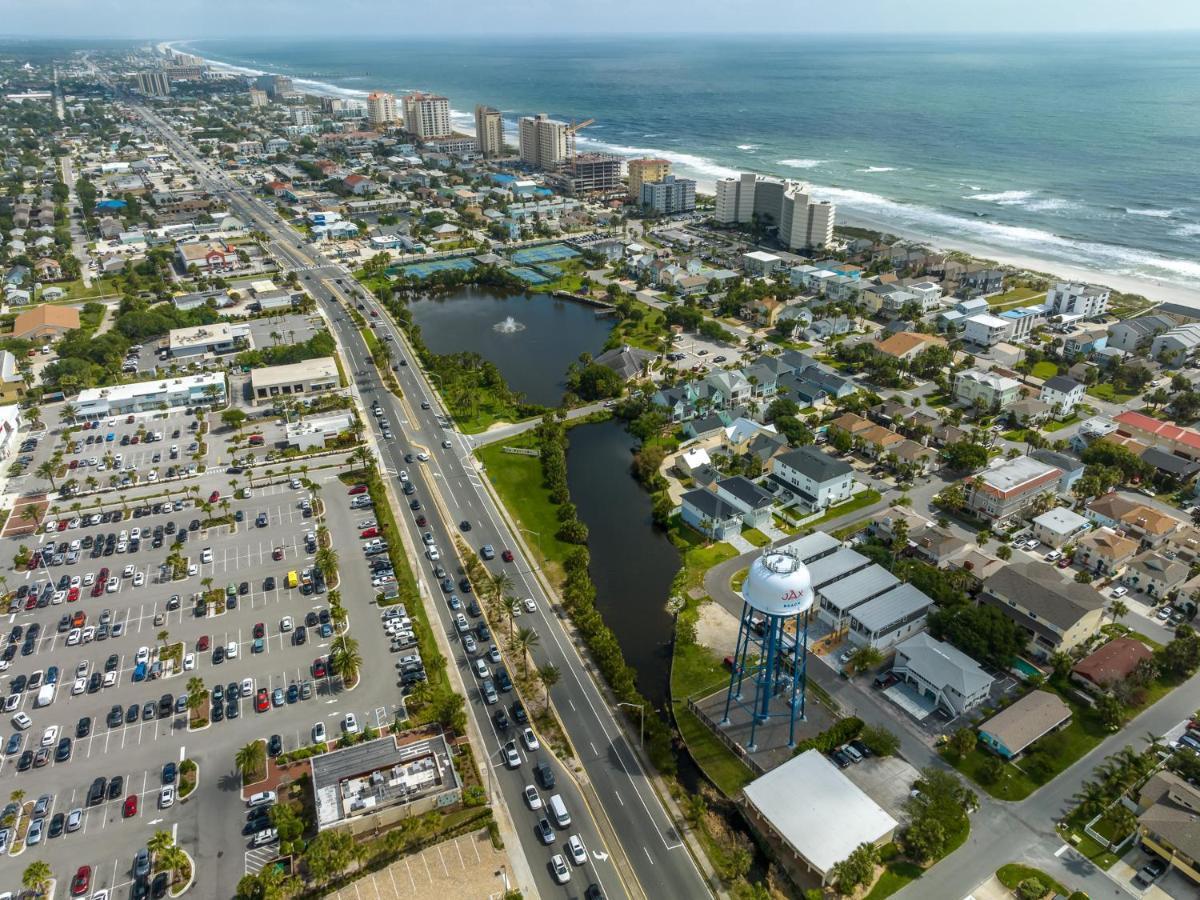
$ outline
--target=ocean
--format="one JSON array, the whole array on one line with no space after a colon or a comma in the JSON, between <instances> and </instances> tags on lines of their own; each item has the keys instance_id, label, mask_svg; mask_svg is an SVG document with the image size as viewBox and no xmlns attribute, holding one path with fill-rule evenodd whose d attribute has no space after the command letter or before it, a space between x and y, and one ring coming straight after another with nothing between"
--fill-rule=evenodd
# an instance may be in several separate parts
<instances>
[{"instance_id":1,"label":"ocean","mask_svg":"<svg viewBox=\"0 0 1200 900\"><path fill-rule=\"evenodd\" d=\"M431 90L449 96L459 125L470 132L473 104L486 103L503 110L514 145L516 117L541 111L566 120L596 119L580 135L579 148L664 157L710 191L715 179L746 170L801 179L839 206L839 218L1013 259L1109 274L1200 295L1200 34L1119 37L889 38L672 36L592 38L275 41L271 39L174 42L181 49L252 72L291 74L301 89L359 97L371 90Z\"/></svg>"}]
</instances>

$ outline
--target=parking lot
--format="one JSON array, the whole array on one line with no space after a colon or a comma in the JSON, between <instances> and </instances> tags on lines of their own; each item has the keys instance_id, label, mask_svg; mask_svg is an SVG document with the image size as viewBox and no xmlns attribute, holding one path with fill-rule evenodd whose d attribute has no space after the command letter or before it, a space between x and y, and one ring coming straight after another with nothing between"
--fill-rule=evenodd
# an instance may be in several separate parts
<instances>
[{"instance_id":1,"label":"parking lot","mask_svg":"<svg viewBox=\"0 0 1200 900\"><path fill-rule=\"evenodd\" d=\"M199 861L207 857L228 868L222 893L242 875L248 838L238 829L197 829L197 812L181 817L178 803L159 809L164 764L190 757L201 763L200 812L224 819L244 805L222 780L238 747L255 738L277 735L282 752L312 743L317 723L334 739L349 712L364 725L387 725L401 708L393 683L348 693L327 666L333 629L325 588L313 570L319 524L309 487L290 477L247 489L250 474L198 473L191 499L181 490L151 499L145 484L118 497L106 492L101 512L50 513L36 535L23 538L36 562L5 572L12 601L0 648L6 712L0 731L0 779L24 793L23 808L8 829L4 852L39 818L44 836L22 851L22 863L44 857L59 878L68 878L85 862L93 867L92 890L132 887L132 856L156 830L178 827L180 843ZM349 512L345 487L336 479L336 466L310 474L340 511L329 532L346 574L342 587L347 597L370 597L370 576L351 530L371 513ZM186 695L192 677L201 677L210 694L203 731L189 730ZM175 414L151 426L165 432L150 448L183 444L191 416ZM122 421L96 430L127 453L153 454L142 442L121 445L121 435L135 433L139 425ZM387 635L372 625L362 652L387 655ZM183 558L182 577L173 580L165 564L174 547ZM104 801L89 806L87 794L97 778L103 778ZM182 644L178 665L166 660L165 647ZM18 539L3 543L7 563L17 551ZM44 795L47 808L32 816L35 801ZM180 438L171 438L171 422L180 428Z\"/></svg>"}]
</instances>

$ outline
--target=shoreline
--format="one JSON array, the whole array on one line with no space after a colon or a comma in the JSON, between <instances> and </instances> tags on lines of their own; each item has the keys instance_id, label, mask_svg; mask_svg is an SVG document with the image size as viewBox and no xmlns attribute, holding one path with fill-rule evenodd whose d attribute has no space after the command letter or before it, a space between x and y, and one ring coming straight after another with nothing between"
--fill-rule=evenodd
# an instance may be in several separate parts
<instances>
[{"instance_id":1,"label":"shoreline","mask_svg":"<svg viewBox=\"0 0 1200 900\"><path fill-rule=\"evenodd\" d=\"M940 236L884 218L862 213L836 201L840 224L884 232L922 244L940 252L953 251L1062 280L1098 284L1119 292L1140 295L1152 303L1170 302L1200 309L1200 283L1194 289L1172 280L1113 272L1101 268L1074 264L1025 252L1002 249L979 239L957 239ZM313 97L365 98L367 91L339 87L329 82L291 76L298 93ZM681 159L672 163L679 173L695 179L699 192L716 193L712 173L696 169L690 161ZM250 77L265 70L224 62L196 54L213 68L235 75ZM454 110L455 129L468 134L474 133L468 114ZM189 38L157 42L154 47L160 53L191 42ZM819 196L838 193L840 189L813 184L813 193ZM628 159L637 157L614 149L609 151Z\"/></svg>"}]
</instances>

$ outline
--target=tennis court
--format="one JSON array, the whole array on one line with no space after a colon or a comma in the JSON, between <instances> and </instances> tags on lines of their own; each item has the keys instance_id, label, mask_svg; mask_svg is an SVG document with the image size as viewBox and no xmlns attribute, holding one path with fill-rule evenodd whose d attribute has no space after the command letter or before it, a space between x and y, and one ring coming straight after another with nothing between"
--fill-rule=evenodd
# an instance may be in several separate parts
<instances>
[{"instance_id":1,"label":"tennis court","mask_svg":"<svg viewBox=\"0 0 1200 900\"><path fill-rule=\"evenodd\" d=\"M579 256L579 252L562 244L551 244L547 245L525 248L514 252L510 258L519 265L542 263L573 258Z\"/></svg>"},{"instance_id":2,"label":"tennis court","mask_svg":"<svg viewBox=\"0 0 1200 900\"><path fill-rule=\"evenodd\" d=\"M394 269L389 269L389 274L402 274L407 277L414 278L425 278L438 272L451 270L468 271L476 266L471 258L455 258L410 264Z\"/></svg>"},{"instance_id":3,"label":"tennis court","mask_svg":"<svg viewBox=\"0 0 1200 900\"><path fill-rule=\"evenodd\" d=\"M530 284L545 284L553 279L548 278L531 268L523 267L514 267L507 270L512 274Z\"/></svg>"}]
</instances>

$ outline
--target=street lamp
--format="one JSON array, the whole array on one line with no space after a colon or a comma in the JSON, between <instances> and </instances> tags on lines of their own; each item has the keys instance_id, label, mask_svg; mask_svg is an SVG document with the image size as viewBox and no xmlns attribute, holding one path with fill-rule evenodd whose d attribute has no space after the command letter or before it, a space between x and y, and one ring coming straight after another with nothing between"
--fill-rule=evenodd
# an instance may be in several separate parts
<instances>
[{"instance_id":1,"label":"street lamp","mask_svg":"<svg viewBox=\"0 0 1200 900\"><path fill-rule=\"evenodd\" d=\"M616 706L625 706L638 709L640 713L640 722L639 747L644 750L644 704L637 704L623 701L619 701Z\"/></svg>"},{"instance_id":2,"label":"street lamp","mask_svg":"<svg viewBox=\"0 0 1200 900\"><path fill-rule=\"evenodd\" d=\"M540 532L534 531L533 530L518 526L519 531L533 535L537 538L537 542L540 554L544 556L544 553L542 549L541 536Z\"/></svg>"}]
</instances>

